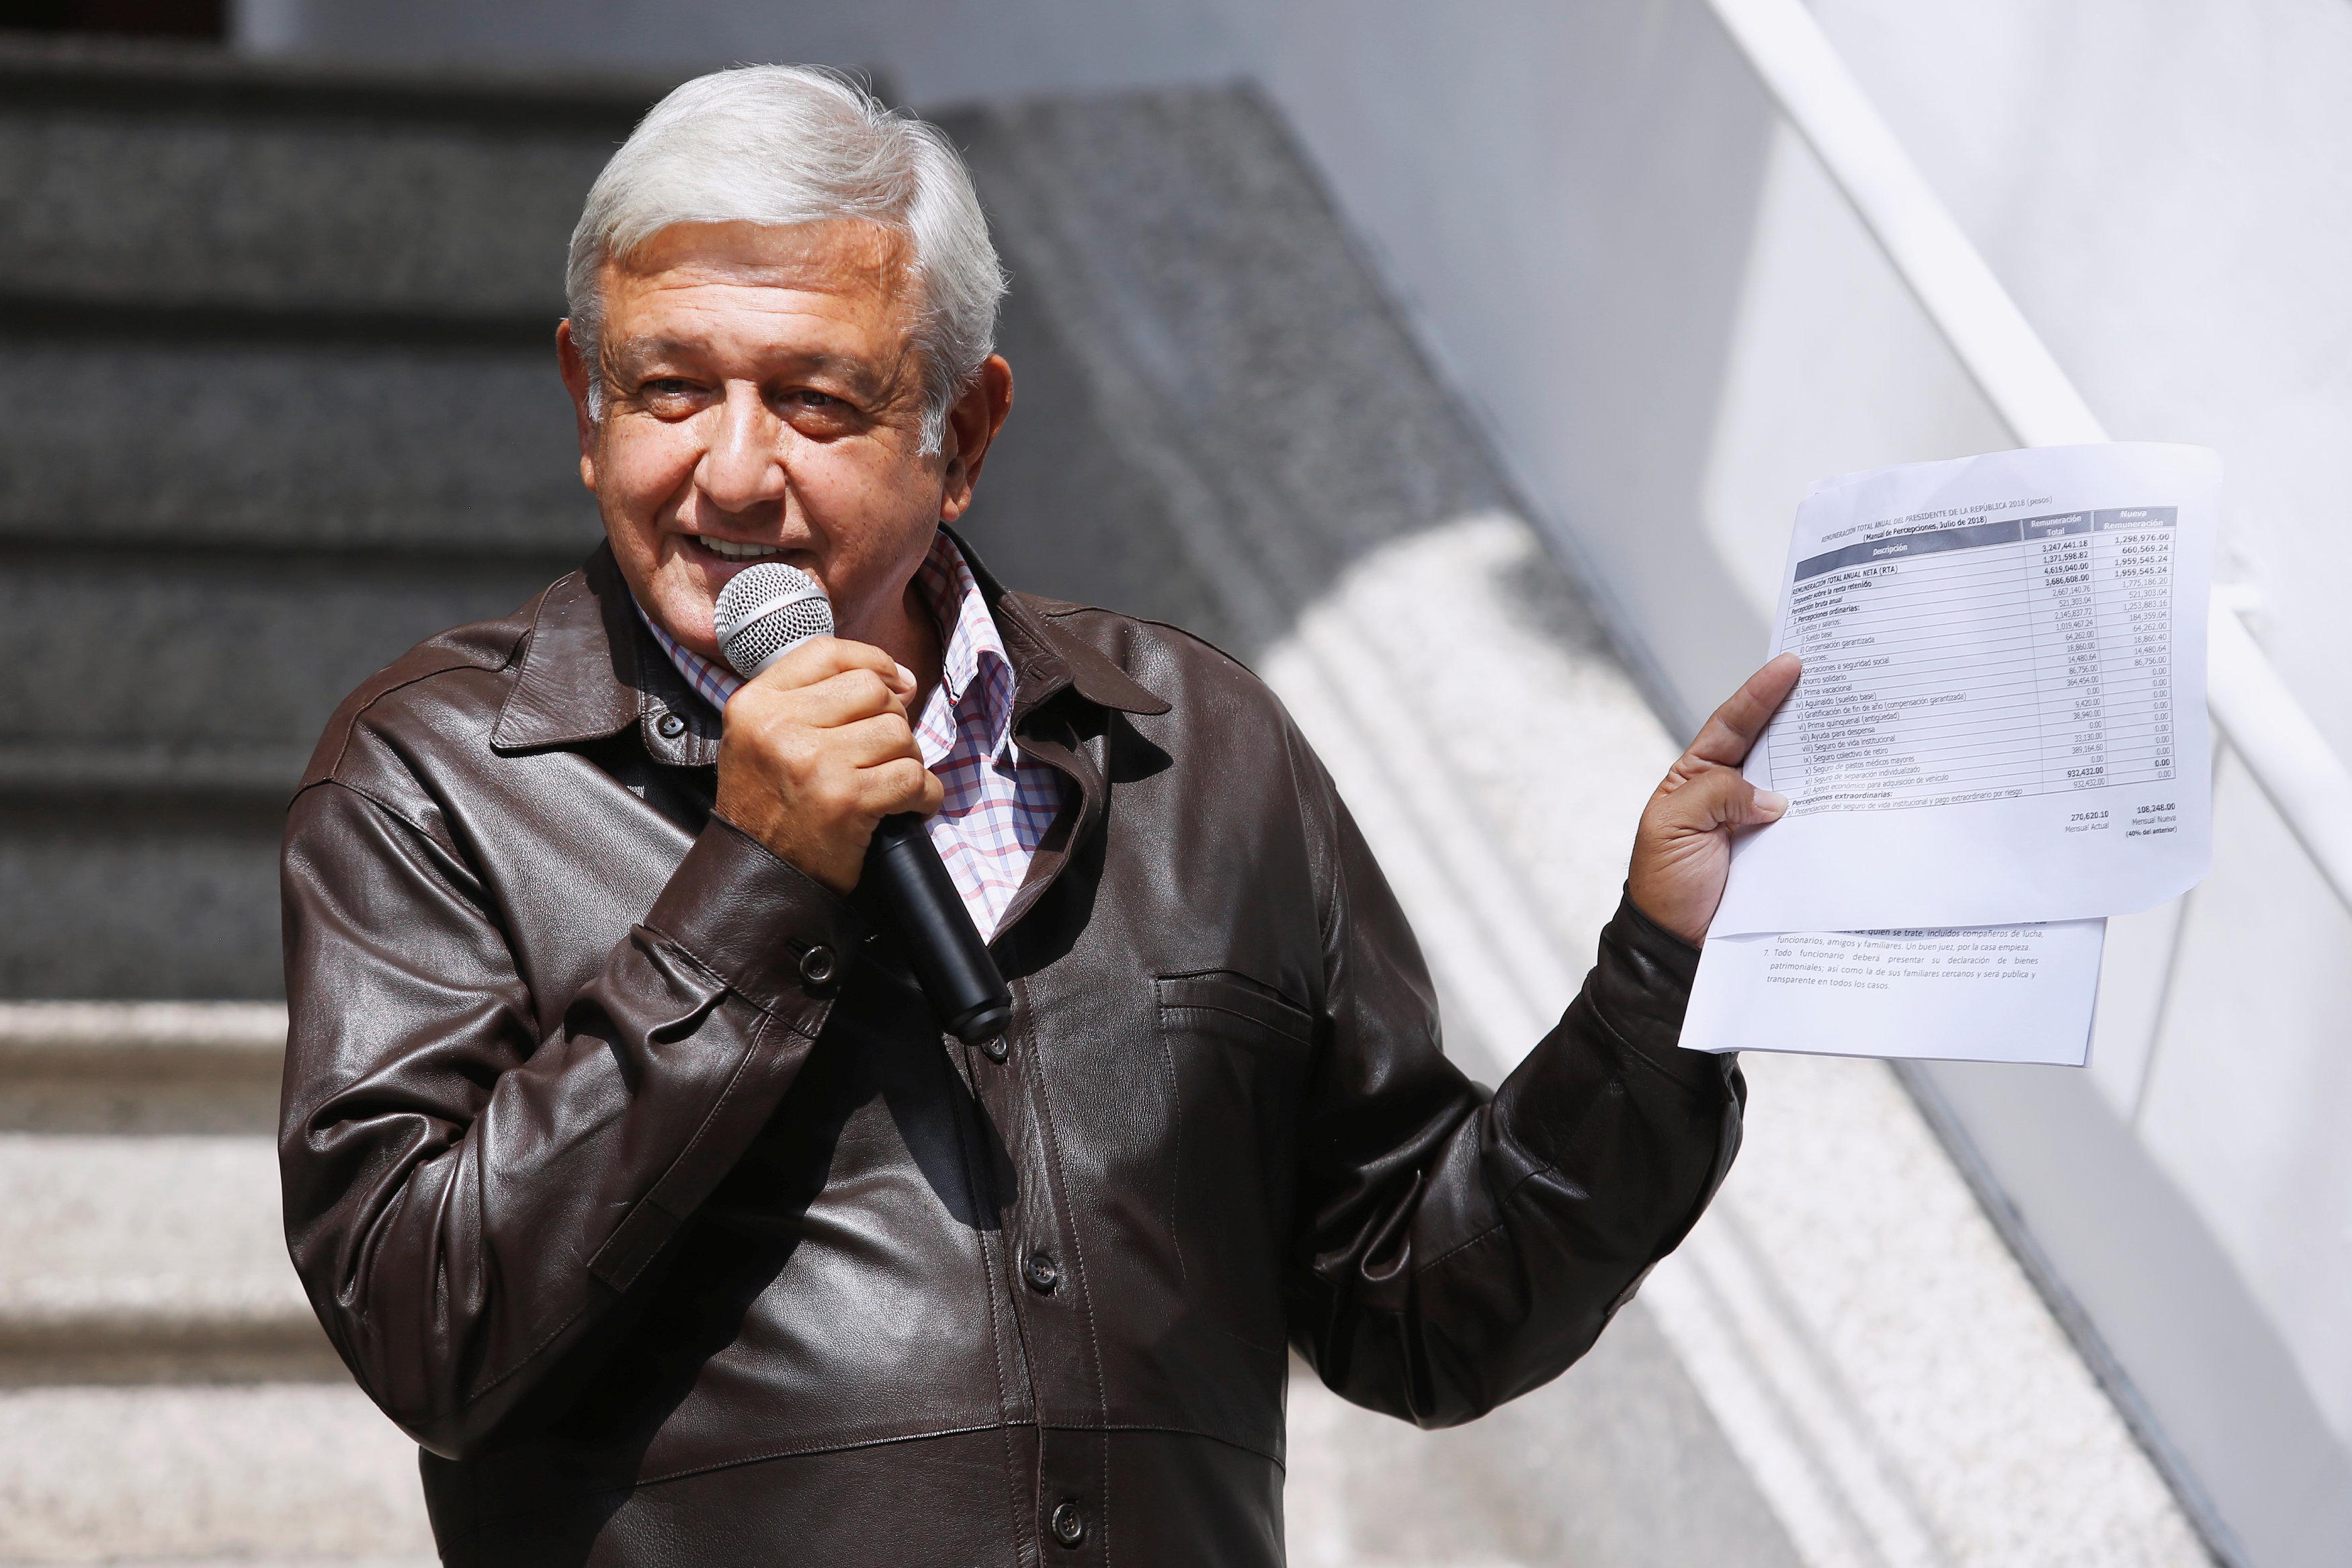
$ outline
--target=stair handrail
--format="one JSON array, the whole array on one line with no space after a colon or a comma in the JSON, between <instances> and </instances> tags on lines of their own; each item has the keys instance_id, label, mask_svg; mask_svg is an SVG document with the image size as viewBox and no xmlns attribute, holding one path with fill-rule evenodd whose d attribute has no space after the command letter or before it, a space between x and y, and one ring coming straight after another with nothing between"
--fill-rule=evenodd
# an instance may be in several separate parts
<instances>
[{"instance_id":1,"label":"stair handrail","mask_svg":"<svg viewBox=\"0 0 2352 1568\"><path fill-rule=\"evenodd\" d=\"M1797 129L1997 413L2022 446L2105 443L2107 432L1909 155L1802 0L1708 0L1714 11L1785 117ZM2211 717L2337 899L2352 912L2352 774L2221 593L2209 610L2207 702Z\"/></svg>"}]
</instances>

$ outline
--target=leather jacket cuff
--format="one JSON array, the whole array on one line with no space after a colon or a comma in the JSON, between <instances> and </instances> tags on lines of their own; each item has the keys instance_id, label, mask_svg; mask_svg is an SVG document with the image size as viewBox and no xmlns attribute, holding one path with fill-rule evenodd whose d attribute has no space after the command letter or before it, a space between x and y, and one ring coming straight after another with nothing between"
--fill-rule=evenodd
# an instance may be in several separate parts
<instances>
[{"instance_id":1,"label":"leather jacket cuff","mask_svg":"<svg viewBox=\"0 0 2352 1568\"><path fill-rule=\"evenodd\" d=\"M790 1019L832 997L846 964L857 921L847 902L723 819L713 814L675 872L643 924L667 938L755 1006Z\"/></svg>"},{"instance_id":2,"label":"leather jacket cuff","mask_svg":"<svg viewBox=\"0 0 2352 1568\"><path fill-rule=\"evenodd\" d=\"M1609 1027L1664 1073L1697 1092L1719 1095L1727 1091L1722 1058L1681 1049L1677 1043L1700 956L1698 948L1669 932L1644 915L1626 894L1601 936L1597 962L1587 982L1587 997Z\"/></svg>"}]
</instances>

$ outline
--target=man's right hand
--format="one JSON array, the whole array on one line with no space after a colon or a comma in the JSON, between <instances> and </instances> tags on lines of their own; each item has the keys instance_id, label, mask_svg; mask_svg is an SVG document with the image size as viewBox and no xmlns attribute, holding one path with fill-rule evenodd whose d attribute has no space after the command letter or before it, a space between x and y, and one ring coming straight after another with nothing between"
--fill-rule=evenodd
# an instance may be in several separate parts
<instances>
[{"instance_id":1,"label":"man's right hand","mask_svg":"<svg viewBox=\"0 0 2352 1568\"><path fill-rule=\"evenodd\" d=\"M913 676L879 649L842 638L814 638L737 692L727 705L718 768L717 812L814 879L844 894L856 885L872 833L882 817L904 811L936 812L943 801L943 786L922 762L907 714L917 690Z\"/></svg>"}]
</instances>

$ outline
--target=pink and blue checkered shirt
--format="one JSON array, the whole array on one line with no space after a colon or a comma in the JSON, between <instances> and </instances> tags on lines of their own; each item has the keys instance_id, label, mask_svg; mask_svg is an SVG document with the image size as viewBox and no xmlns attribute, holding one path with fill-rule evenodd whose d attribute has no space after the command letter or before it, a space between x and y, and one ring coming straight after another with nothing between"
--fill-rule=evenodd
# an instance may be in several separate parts
<instances>
[{"instance_id":1,"label":"pink and blue checkered shirt","mask_svg":"<svg viewBox=\"0 0 2352 1568\"><path fill-rule=\"evenodd\" d=\"M916 586L937 617L943 645L943 679L926 699L913 727L921 758L945 786L945 804L928 824L931 838L984 939L993 936L1003 914L1024 879L1036 848L1062 806L1066 780L1056 768L1021 758L1012 733L1015 674L975 578L955 543L942 531L916 573ZM639 615L698 694L719 709L744 683L733 672L698 656L671 637L639 607Z\"/></svg>"}]
</instances>

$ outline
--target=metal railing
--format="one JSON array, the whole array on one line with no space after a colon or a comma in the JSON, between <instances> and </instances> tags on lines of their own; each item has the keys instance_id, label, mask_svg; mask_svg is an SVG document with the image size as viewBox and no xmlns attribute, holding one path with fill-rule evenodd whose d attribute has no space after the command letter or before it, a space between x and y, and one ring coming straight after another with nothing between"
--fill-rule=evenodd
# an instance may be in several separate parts
<instances>
[{"instance_id":1,"label":"metal railing","mask_svg":"<svg viewBox=\"0 0 2352 1568\"><path fill-rule=\"evenodd\" d=\"M2015 439L2027 447L2096 443L2109 439L2105 428L1908 155L1801 0L1709 0L1713 9L1787 118L1806 141ZM2337 898L2352 911L2352 776L2245 627L2226 594L2216 593L2209 616L2208 706L2211 717Z\"/></svg>"}]
</instances>

